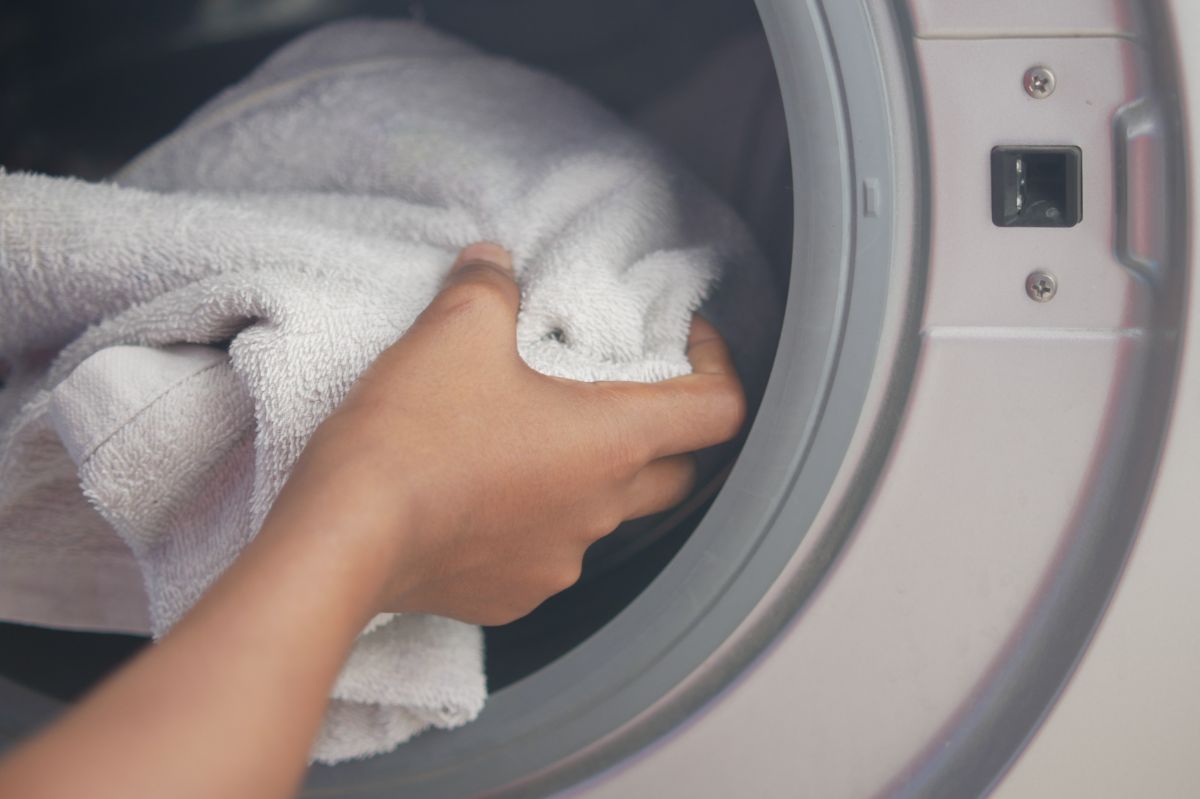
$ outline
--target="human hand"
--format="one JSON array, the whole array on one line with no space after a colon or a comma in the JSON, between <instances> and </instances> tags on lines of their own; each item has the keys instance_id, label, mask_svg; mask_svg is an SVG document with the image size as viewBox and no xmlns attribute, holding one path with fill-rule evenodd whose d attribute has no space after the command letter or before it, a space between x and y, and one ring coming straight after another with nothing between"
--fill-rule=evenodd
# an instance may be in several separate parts
<instances>
[{"instance_id":1,"label":"human hand","mask_svg":"<svg viewBox=\"0 0 1200 799\"><path fill-rule=\"evenodd\" d=\"M315 431L271 515L338 518L351 546L387 564L378 610L431 613L489 625L512 622L578 579L585 548L626 520L665 510L683 500L694 483L694 466L688 452L724 442L736 435L745 417L745 399L725 344L710 323L696 317L687 343L694 374L654 384L611 382L583 383L545 376L529 368L517 354L515 331L519 297L508 254L497 245L475 244L462 251L442 291L408 331L363 374L341 406Z\"/></svg>"},{"instance_id":2,"label":"human hand","mask_svg":"<svg viewBox=\"0 0 1200 799\"><path fill-rule=\"evenodd\" d=\"M723 341L706 321L695 319L688 344L694 374L655 384L574 382L545 376L530 369L517 354L515 328L519 297L507 254L495 245L472 245L461 254L444 289L402 338L381 355L311 438L255 539L174 628L48 729L0 762L0 794L62 796L285 796L295 790L335 678L365 621L378 611L431 613L480 624L502 624L520 617L577 579L586 547L627 519L667 509L688 494L694 475L689 451L721 443L738 433L746 404ZM75 768L57 768L69 756Z\"/></svg>"}]
</instances>

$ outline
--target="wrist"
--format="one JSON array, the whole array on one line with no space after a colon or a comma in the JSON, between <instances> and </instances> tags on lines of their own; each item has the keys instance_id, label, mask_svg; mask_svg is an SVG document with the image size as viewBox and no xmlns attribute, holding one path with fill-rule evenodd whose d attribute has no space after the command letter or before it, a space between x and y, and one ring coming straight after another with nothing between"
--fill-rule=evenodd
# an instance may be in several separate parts
<instances>
[{"instance_id":1,"label":"wrist","mask_svg":"<svg viewBox=\"0 0 1200 799\"><path fill-rule=\"evenodd\" d=\"M331 470L315 464L298 464L264 524L259 536L293 552L291 556L323 564L322 569L334 583L326 587L330 595L348 603L348 611L361 618L363 625L378 612L396 610L396 597L411 592L418 576L411 545L415 506L402 483L380 485L384 471L359 463L347 463ZM336 458L323 461L337 463Z\"/></svg>"}]
</instances>

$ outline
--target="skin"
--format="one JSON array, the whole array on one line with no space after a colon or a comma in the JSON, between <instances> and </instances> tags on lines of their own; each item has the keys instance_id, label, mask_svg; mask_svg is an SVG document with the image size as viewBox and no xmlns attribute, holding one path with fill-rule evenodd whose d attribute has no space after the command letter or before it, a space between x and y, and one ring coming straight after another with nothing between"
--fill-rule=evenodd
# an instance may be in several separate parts
<instances>
[{"instance_id":1,"label":"skin","mask_svg":"<svg viewBox=\"0 0 1200 799\"><path fill-rule=\"evenodd\" d=\"M296 792L333 682L359 630L379 611L434 613L488 626L513 621L577 580L585 548L625 520L670 508L686 496L695 478L689 452L729 440L742 425L746 403L724 342L706 321L695 319L688 344L694 374L657 384L583 383L542 376L519 359L514 338L519 297L508 254L494 244L476 244L461 253L443 290L405 336L383 353L313 436L255 540L174 630L104 682L70 712L0 761L0 797L80 797L285 797Z\"/></svg>"}]
</instances>

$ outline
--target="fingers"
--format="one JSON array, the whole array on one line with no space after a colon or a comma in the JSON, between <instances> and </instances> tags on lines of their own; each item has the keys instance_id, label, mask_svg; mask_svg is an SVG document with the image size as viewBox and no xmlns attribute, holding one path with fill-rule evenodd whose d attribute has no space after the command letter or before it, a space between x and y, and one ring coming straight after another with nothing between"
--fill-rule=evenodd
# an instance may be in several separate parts
<instances>
[{"instance_id":1,"label":"fingers","mask_svg":"<svg viewBox=\"0 0 1200 799\"><path fill-rule=\"evenodd\" d=\"M687 356L693 368L693 374L706 375L719 375L732 376L736 381L736 372L731 354L726 343L714 326L699 315L694 315L690 329L687 344Z\"/></svg>"},{"instance_id":2,"label":"fingers","mask_svg":"<svg viewBox=\"0 0 1200 799\"><path fill-rule=\"evenodd\" d=\"M634 477L628 492L628 503L625 518L632 519L665 511L681 503L691 492L696 480L696 464L690 455L677 455L654 461L641 469Z\"/></svg>"},{"instance_id":3,"label":"fingers","mask_svg":"<svg viewBox=\"0 0 1200 799\"><path fill-rule=\"evenodd\" d=\"M724 442L734 437L740 430L746 416L746 399L727 346L713 325L695 316L688 339L688 355L693 367L693 374L653 384L611 384L625 399L625 414L640 436L649 446L651 456L658 458L698 450Z\"/></svg>"},{"instance_id":4,"label":"fingers","mask_svg":"<svg viewBox=\"0 0 1200 799\"><path fill-rule=\"evenodd\" d=\"M478 271L492 271L511 282L514 276L511 256L502 246L491 242L477 242L466 247L460 252L451 268L447 281L448 285L466 274Z\"/></svg>"},{"instance_id":5,"label":"fingers","mask_svg":"<svg viewBox=\"0 0 1200 799\"><path fill-rule=\"evenodd\" d=\"M493 243L483 242L470 245L461 251L451 269L441 290L423 316L434 316L440 321L478 313L495 314L515 323L520 299L520 290L515 280L511 257L507 251Z\"/></svg>"}]
</instances>

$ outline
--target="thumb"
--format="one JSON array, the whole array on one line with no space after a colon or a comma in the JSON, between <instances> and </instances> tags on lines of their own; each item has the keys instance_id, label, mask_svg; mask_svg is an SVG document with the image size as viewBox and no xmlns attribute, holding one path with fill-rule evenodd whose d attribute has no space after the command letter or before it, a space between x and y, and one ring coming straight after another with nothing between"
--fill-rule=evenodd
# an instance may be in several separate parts
<instances>
[{"instance_id":1,"label":"thumb","mask_svg":"<svg viewBox=\"0 0 1200 799\"><path fill-rule=\"evenodd\" d=\"M422 322L451 323L455 320L472 320L493 324L500 320L514 326L519 307L520 290L515 280L511 257L505 249L494 243L482 242L469 245L460 252L451 269L440 292L422 315Z\"/></svg>"},{"instance_id":2,"label":"thumb","mask_svg":"<svg viewBox=\"0 0 1200 799\"><path fill-rule=\"evenodd\" d=\"M514 277L511 255L500 245L487 241L470 244L461 250L448 276L448 280L452 280L465 271L469 272L475 269L493 270L510 279Z\"/></svg>"},{"instance_id":3,"label":"thumb","mask_svg":"<svg viewBox=\"0 0 1200 799\"><path fill-rule=\"evenodd\" d=\"M514 315L519 304L520 294L515 278L511 256L502 246L489 242L479 242L467 246L458 255L447 276L443 289L444 293L460 285L485 286L481 292L493 289L511 305Z\"/></svg>"}]
</instances>

